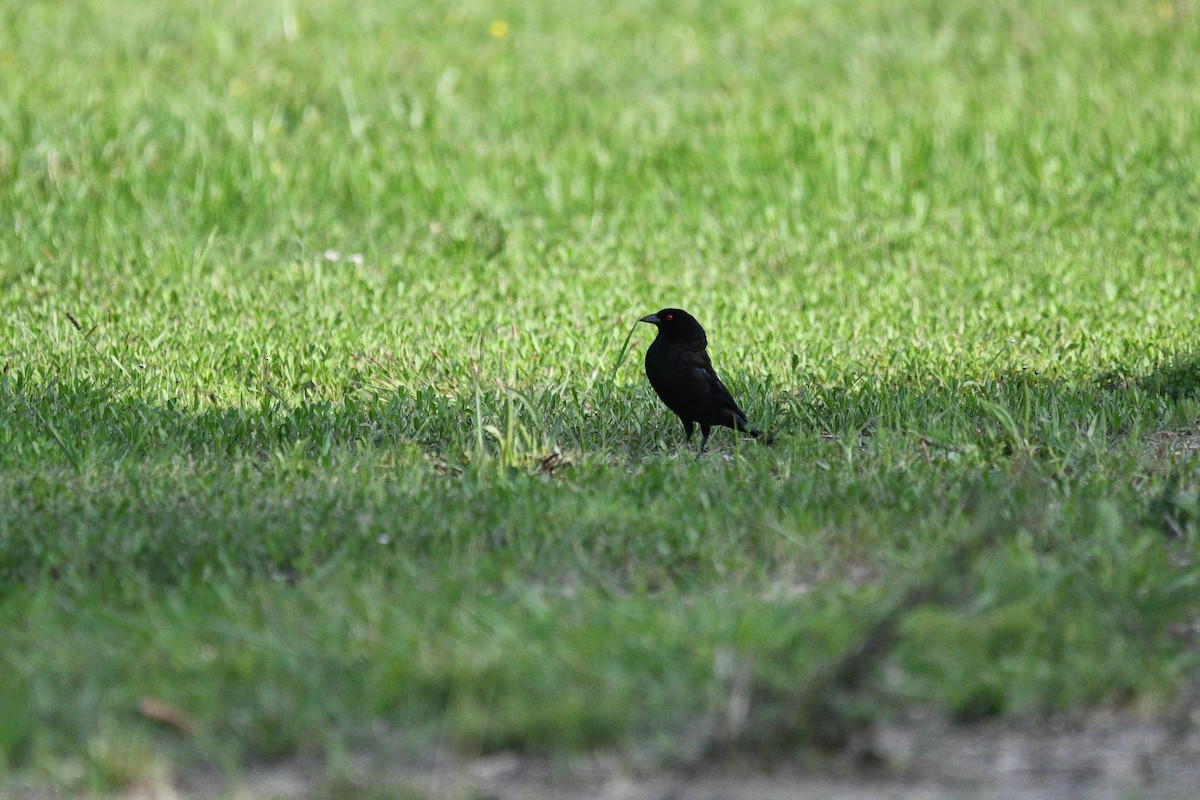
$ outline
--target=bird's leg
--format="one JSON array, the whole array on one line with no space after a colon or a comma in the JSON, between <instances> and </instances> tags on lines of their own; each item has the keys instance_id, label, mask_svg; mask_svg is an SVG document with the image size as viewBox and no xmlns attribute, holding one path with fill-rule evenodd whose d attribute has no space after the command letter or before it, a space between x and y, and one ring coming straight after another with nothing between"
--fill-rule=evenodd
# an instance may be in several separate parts
<instances>
[{"instance_id":1,"label":"bird's leg","mask_svg":"<svg viewBox=\"0 0 1200 800\"><path fill-rule=\"evenodd\" d=\"M690 444L690 442L694 434L694 422L690 420L683 420L681 417L681 421L683 425L685 434L685 441Z\"/></svg>"},{"instance_id":2,"label":"bird's leg","mask_svg":"<svg viewBox=\"0 0 1200 800\"><path fill-rule=\"evenodd\" d=\"M701 426L702 438L697 456L698 460L706 452L707 444L711 431L711 426L702 423Z\"/></svg>"}]
</instances>

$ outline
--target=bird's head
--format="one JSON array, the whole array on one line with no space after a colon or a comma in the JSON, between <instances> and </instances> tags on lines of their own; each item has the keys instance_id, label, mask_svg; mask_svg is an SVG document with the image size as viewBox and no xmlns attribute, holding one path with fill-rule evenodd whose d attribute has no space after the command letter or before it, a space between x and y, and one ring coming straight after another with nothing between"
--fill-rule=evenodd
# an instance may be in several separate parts
<instances>
[{"instance_id":1,"label":"bird's head","mask_svg":"<svg viewBox=\"0 0 1200 800\"><path fill-rule=\"evenodd\" d=\"M689 341L706 338L703 329L694 317L687 312L677 308L666 308L644 317L639 320L654 325L658 328L659 336L682 341Z\"/></svg>"}]
</instances>

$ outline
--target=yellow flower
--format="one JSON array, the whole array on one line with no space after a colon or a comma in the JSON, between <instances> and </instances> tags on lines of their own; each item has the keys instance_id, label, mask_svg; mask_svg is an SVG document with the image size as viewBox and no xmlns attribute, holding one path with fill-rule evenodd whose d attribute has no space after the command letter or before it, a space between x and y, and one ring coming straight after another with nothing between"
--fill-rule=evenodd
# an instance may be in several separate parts
<instances>
[{"instance_id":1,"label":"yellow flower","mask_svg":"<svg viewBox=\"0 0 1200 800\"><path fill-rule=\"evenodd\" d=\"M509 25L506 21L497 19L492 22L489 27L489 33L491 37L498 39L506 37L509 32Z\"/></svg>"}]
</instances>

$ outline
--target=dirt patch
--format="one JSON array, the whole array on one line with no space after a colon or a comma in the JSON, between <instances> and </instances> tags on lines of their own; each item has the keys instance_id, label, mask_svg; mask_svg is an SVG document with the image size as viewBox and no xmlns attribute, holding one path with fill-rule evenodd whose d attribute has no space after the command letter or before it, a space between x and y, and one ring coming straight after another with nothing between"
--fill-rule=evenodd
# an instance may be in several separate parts
<instances>
[{"instance_id":1,"label":"dirt patch","mask_svg":"<svg viewBox=\"0 0 1200 800\"><path fill-rule=\"evenodd\" d=\"M1148 436L1147 447L1149 453L1155 460L1162 461L1166 460L1173 456L1190 456L1200 452L1200 434L1188 431L1158 431Z\"/></svg>"},{"instance_id":2,"label":"dirt patch","mask_svg":"<svg viewBox=\"0 0 1200 800\"><path fill-rule=\"evenodd\" d=\"M143 787L125 797L184 800L331 800L335 798L396 798L400 800L738 800L959 800L1195 800L1200 797L1200 714L1172 721L1150 721L1124 716L1098 716L1070 723L990 724L964 728L938 723L878 728L855 753L833 757L801 756L765 760L748 757L728 757L682 769L650 771L633 766L634 759L609 754L578 757L565 761L503 753L472 759L449 757L397 764L379 755L354 757L333 778L323 766L309 761L250 771L234 781L203 771L186 774L175 786ZM8 796L29 800L65 795L33 791Z\"/></svg>"}]
</instances>

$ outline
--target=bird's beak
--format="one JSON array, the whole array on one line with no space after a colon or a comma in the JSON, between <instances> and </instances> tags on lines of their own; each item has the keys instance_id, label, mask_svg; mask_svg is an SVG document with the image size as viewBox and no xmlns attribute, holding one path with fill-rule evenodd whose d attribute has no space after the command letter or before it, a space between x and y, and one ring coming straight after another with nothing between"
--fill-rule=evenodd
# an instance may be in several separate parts
<instances>
[{"instance_id":1,"label":"bird's beak","mask_svg":"<svg viewBox=\"0 0 1200 800\"><path fill-rule=\"evenodd\" d=\"M657 325L661 322L659 318L656 314L651 314L644 317L640 318L639 322L651 323L649 324Z\"/></svg>"}]
</instances>

